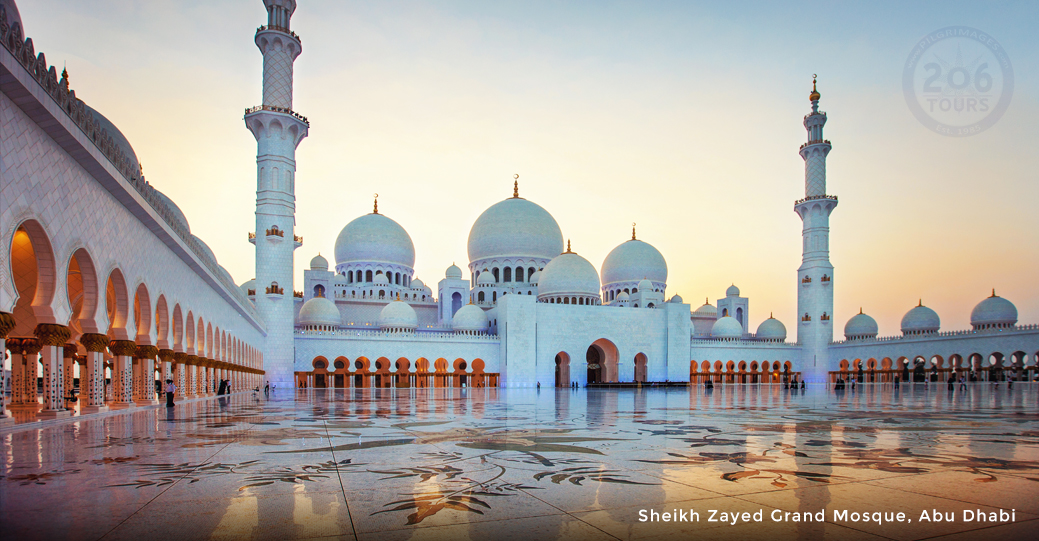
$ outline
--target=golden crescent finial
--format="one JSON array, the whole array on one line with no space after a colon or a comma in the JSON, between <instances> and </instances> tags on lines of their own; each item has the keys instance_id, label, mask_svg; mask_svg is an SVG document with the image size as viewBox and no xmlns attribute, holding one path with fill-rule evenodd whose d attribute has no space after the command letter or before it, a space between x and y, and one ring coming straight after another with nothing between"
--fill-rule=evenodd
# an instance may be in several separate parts
<instances>
[{"instance_id":1,"label":"golden crescent finial","mask_svg":"<svg viewBox=\"0 0 1039 541\"><path fill-rule=\"evenodd\" d=\"M373 212L374 214L378 214L378 207L377 200L380 194L376 193L374 195L374 205Z\"/></svg>"},{"instance_id":2,"label":"golden crescent finial","mask_svg":"<svg viewBox=\"0 0 1039 541\"><path fill-rule=\"evenodd\" d=\"M513 198L519 198L518 193L518 182L519 174L514 174L514 193Z\"/></svg>"}]
</instances>

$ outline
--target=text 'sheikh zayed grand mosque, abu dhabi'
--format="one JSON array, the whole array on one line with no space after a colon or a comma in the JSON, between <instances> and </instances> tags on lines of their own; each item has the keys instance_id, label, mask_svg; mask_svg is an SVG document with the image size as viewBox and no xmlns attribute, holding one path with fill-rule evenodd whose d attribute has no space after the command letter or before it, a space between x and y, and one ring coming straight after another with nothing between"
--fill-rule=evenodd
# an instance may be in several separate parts
<instances>
[{"instance_id":1,"label":"text 'sheikh zayed grand mosque, abu dhabi'","mask_svg":"<svg viewBox=\"0 0 1039 541\"><path fill-rule=\"evenodd\" d=\"M407 230L377 208L347 223L335 241L334 264L321 255L311 258L300 292L293 283L294 252L303 245L295 229L295 150L309 132L308 119L293 110L293 63L302 50L300 38L289 28L295 0L264 0L269 20L256 31L255 42L263 57L262 104L245 110L244 123L258 141L255 228L256 278L237 286L174 202L145 180L131 144L109 120L77 98L66 80L33 47L13 0L2 0L0 71L2 271L0 275L0 333L11 356L12 406L34 401L30 383L44 377L44 411L60 415L60 398L72 387L73 363L79 364L86 411L150 403L153 374L174 378L187 395L210 392L214 379L232 379L238 388L272 384L312 387L543 386L619 382L779 382L796 375L810 383L836 378L841 371L867 382L946 377L950 369L975 370L984 378L1002 378L1033 370L1039 350L1039 325L1019 325L1015 305L995 294L981 299L971 314L972 329L942 332L939 315L922 303L905 313L898 336L879 337L877 323L867 314L854 315L834 337L833 299L840 280L829 259L829 218L839 200L827 192L826 159L832 145L822 134L827 118L814 83L804 124L808 141L798 150L805 162L804 196L792 204L803 225L803 261L789 285L797 290L798 309L785 324L772 316L755 329L749 328L750 302L734 285L720 298L696 307L667 291L668 268L663 255L633 230L597 267L579 254L580 238L571 246L548 210L522 197L520 188L482 213L468 232L468 275L452 263L434 289L414 276L415 250ZM112 375L111 399L105 399L104 378Z\"/></svg>"}]
</instances>

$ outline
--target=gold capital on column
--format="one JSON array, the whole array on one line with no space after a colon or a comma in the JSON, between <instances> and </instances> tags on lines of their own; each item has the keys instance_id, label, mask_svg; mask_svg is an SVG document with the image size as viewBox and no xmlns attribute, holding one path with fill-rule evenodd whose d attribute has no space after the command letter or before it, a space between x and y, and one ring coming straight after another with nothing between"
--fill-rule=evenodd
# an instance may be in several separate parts
<instances>
[{"instance_id":1,"label":"gold capital on column","mask_svg":"<svg viewBox=\"0 0 1039 541\"><path fill-rule=\"evenodd\" d=\"M0 338L6 338L9 332L15 327L16 321L12 314L5 312L0 312Z\"/></svg>"},{"instance_id":2,"label":"gold capital on column","mask_svg":"<svg viewBox=\"0 0 1039 541\"><path fill-rule=\"evenodd\" d=\"M77 346L73 343L68 343L63 345L63 357L68 358L75 358L77 351Z\"/></svg>"},{"instance_id":3,"label":"gold capital on column","mask_svg":"<svg viewBox=\"0 0 1039 541\"><path fill-rule=\"evenodd\" d=\"M43 345L50 346L62 346L71 338L71 331L65 326L56 324L42 323L36 326L33 332Z\"/></svg>"},{"instance_id":4,"label":"gold capital on column","mask_svg":"<svg viewBox=\"0 0 1039 541\"><path fill-rule=\"evenodd\" d=\"M104 352L107 347L108 347L110 340L107 335L92 333L82 334L79 340L80 342L88 352Z\"/></svg>"},{"instance_id":5,"label":"gold capital on column","mask_svg":"<svg viewBox=\"0 0 1039 541\"><path fill-rule=\"evenodd\" d=\"M135 342L128 340L112 340L109 346L109 348L113 355L120 356L133 356L137 349L137 345Z\"/></svg>"},{"instance_id":6,"label":"gold capital on column","mask_svg":"<svg viewBox=\"0 0 1039 541\"><path fill-rule=\"evenodd\" d=\"M31 355L38 354L42 349L43 345L38 339L30 338L22 338L21 341L21 346L24 353Z\"/></svg>"},{"instance_id":7,"label":"gold capital on column","mask_svg":"<svg viewBox=\"0 0 1039 541\"><path fill-rule=\"evenodd\" d=\"M150 345L141 345L137 346L133 355L136 358L142 359L146 358L150 359L154 359L158 352L158 348L154 346Z\"/></svg>"},{"instance_id":8,"label":"gold capital on column","mask_svg":"<svg viewBox=\"0 0 1039 541\"><path fill-rule=\"evenodd\" d=\"M173 350L167 349L159 349L157 353L158 357L164 362L171 362L175 359L175 354Z\"/></svg>"},{"instance_id":9,"label":"gold capital on column","mask_svg":"<svg viewBox=\"0 0 1039 541\"><path fill-rule=\"evenodd\" d=\"M175 352L174 355L174 359L176 363L181 364L186 364L188 356L185 352Z\"/></svg>"},{"instance_id":10,"label":"gold capital on column","mask_svg":"<svg viewBox=\"0 0 1039 541\"><path fill-rule=\"evenodd\" d=\"M199 358L197 356L193 355L186 355L185 360L184 362L189 365L198 365Z\"/></svg>"}]
</instances>

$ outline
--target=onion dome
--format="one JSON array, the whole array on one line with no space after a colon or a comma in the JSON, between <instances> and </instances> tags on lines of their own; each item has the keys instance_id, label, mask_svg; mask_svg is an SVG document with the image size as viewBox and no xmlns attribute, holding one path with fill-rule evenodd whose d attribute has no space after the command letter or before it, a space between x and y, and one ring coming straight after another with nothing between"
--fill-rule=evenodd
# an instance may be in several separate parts
<instances>
[{"instance_id":1,"label":"onion dome","mask_svg":"<svg viewBox=\"0 0 1039 541\"><path fill-rule=\"evenodd\" d=\"M726 296L729 297L737 297L740 295L740 291L738 287L733 284L728 288L726 290Z\"/></svg>"},{"instance_id":2,"label":"onion dome","mask_svg":"<svg viewBox=\"0 0 1039 541\"><path fill-rule=\"evenodd\" d=\"M776 319L770 314L770 317L762 322L757 329L756 336L759 340L778 341L785 341L787 334L786 329L782 322Z\"/></svg>"},{"instance_id":3,"label":"onion dome","mask_svg":"<svg viewBox=\"0 0 1039 541\"><path fill-rule=\"evenodd\" d=\"M581 256L571 251L568 244L567 251L557 256L546 265L539 279L538 292L538 297L570 296L593 297L598 298L600 286L599 277L593 265Z\"/></svg>"},{"instance_id":4,"label":"onion dome","mask_svg":"<svg viewBox=\"0 0 1039 541\"><path fill-rule=\"evenodd\" d=\"M215 255L205 242L193 234L191 237L195 244L208 258L210 260L215 263L217 261Z\"/></svg>"},{"instance_id":5,"label":"onion dome","mask_svg":"<svg viewBox=\"0 0 1039 541\"><path fill-rule=\"evenodd\" d=\"M727 340L733 340L742 338L743 334L743 328L740 322L731 316L727 316L718 319L714 324L711 331L711 336L715 338Z\"/></svg>"},{"instance_id":6,"label":"onion dome","mask_svg":"<svg viewBox=\"0 0 1039 541\"><path fill-rule=\"evenodd\" d=\"M901 321L901 329L904 334L920 334L933 333L938 331L940 327L940 319L938 315L934 310L922 305L922 300L918 306L913 308L905 314Z\"/></svg>"},{"instance_id":7,"label":"onion dome","mask_svg":"<svg viewBox=\"0 0 1039 541\"><path fill-rule=\"evenodd\" d=\"M674 303L682 304L684 301L680 295L676 294L667 302Z\"/></svg>"},{"instance_id":8,"label":"onion dome","mask_svg":"<svg viewBox=\"0 0 1039 541\"><path fill-rule=\"evenodd\" d=\"M373 283L379 285L389 285L389 280L387 274L383 273L379 273L374 276Z\"/></svg>"},{"instance_id":9,"label":"onion dome","mask_svg":"<svg viewBox=\"0 0 1039 541\"><path fill-rule=\"evenodd\" d=\"M255 295L256 283L255 278L250 280L243 283L239 286L244 294L248 295L249 290L252 290Z\"/></svg>"},{"instance_id":10,"label":"onion dome","mask_svg":"<svg viewBox=\"0 0 1039 541\"><path fill-rule=\"evenodd\" d=\"M185 215L183 213L181 209L167 196L158 190L153 191L170 211L174 215L174 220L178 222L190 233L190 227Z\"/></svg>"},{"instance_id":11,"label":"onion dome","mask_svg":"<svg viewBox=\"0 0 1039 541\"><path fill-rule=\"evenodd\" d=\"M355 219L347 224L340 233L335 244L335 257L337 266L353 262L378 262L402 265L409 268L414 267L415 251L412 240L403 227L388 217L373 212Z\"/></svg>"},{"instance_id":12,"label":"onion dome","mask_svg":"<svg viewBox=\"0 0 1039 541\"><path fill-rule=\"evenodd\" d=\"M654 287L653 283L649 279L644 279L639 281L637 285L637 289L641 292L651 292Z\"/></svg>"},{"instance_id":13,"label":"onion dome","mask_svg":"<svg viewBox=\"0 0 1039 541\"><path fill-rule=\"evenodd\" d=\"M320 326L325 327L337 327L341 322L341 316L339 311L334 302L324 297L314 297L303 304L298 315L298 325L306 327Z\"/></svg>"},{"instance_id":14,"label":"onion dome","mask_svg":"<svg viewBox=\"0 0 1039 541\"><path fill-rule=\"evenodd\" d=\"M116 146L128 159L132 170L139 173L141 170L140 164L136 154L128 140L114 124L94 109L84 104L85 108L97 121L102 130L106 131L108 135Z\"/></svg>"},{"instance_id":15,"label":"onion dome","mask_svg":"<svg viewBox=\"0 0 1039 541\"><path fill-rule=\"evenodd\" d=\"M410 283L410 288L415 289L425 289L426 287L423 281L417 278L414 278Z\"/></svg>"},{"instance_id":16,"label":"onion dome","mask_svg":"<svg viewBox=\"0 0 1039 541\"><path fill-rule=\"evenodd\" d=\"M454 315L452 319L452 327L455 332L484 332L488 331L489 321L487 314L480 308L472 304L467 304L459 309Z\"/></svg>"},{"instance_id":17,"label":"onion dome","mask_svg":"<svg viewBox=\"0 0 1039 541\"><path fill-rule=\"evenodd\" d=\"M474 223L469 234L467 249L470 262L493 258L518 257L551 259L563 251L563 238L557 222L545 209L528 200L515 196L493 205L483 212Z\"/></svg>"},{"instance_id":18,"label":"onion dome","mask_svg":"<svg viewBox=\"0 0 1039 541\"><path fill-rule=\"evenodd\" d=\"M344 285L348 283L347 278L347 277L341 274L336 274L333 278L333 283L339 285L339 284L343 284Z\"/></svg>"},{"instance_id":19,"label":"onion dome","mask_svg":"<svg viewBox=\"0 0 1039 541\"><path fill-rule=\"evenodd\" d=\"M692 313L692 317L708 318L712 318L712 319L717 317L717 308L710 304L706 298L705 300L705 304L697 309Z\"/></svg>"},{"instance_id":20,"label":"onion dome","mask_svg":"<svg viewBox=\"0 0 1039 541\"><path fill-rule=\"evenodd\" d=\"M877 322L871 316L864 314L860 307L860 312L854 316L846 323L844 332L846 340L852 340L874 338L878 335L879 330Z\"/></svg>"},{"instance_id":21,"label":"onion dome","mask_svg":"<svg viewBox=\"0 0 1039 541\"><path fill-rule=\"evenodd\" d=\"M1018 316L1018 312L1013 303L1001 297L996 296L994 289L992 295L985 299L975 306L971 313L971 323L975 330L994 328L1000 328L1011 327L1017 324Z\"/></svg>"},{"instance_id":22,"label":"onion dome","mask_svg":"<svg viewBox=\"0 0 1039 541\"><path fill-rule=\"evenodd\" d=\"M630 296L627 292L623 291L621 291L616 297L617 302L618 301L628 301L630 300Z\"/></svg>"},{"instance_id":23,"label":"onion dome","mask_svg":"<svg viewBox=\"0 0 1039 541\"><path fill-rule=\"evenodd\" d=\"M418 325L418 320L416 312L407 302L396 300L387 304L382 310L378 319L378 324L381 330L403 331L414 330Z\"/></svg>"},{"instance_id":24,"label":"onion dome","mask_svg":"<svg viewBox=\"0 0 1039 541\"><path fill-rule=\"evenodd\" d=\"M490 272L483 272L478 275L477 281L477 285L492 285L496 283L493 274Z\"/></svg>"},{"instance_id":25,"label":"onion dome","mask_svg":"<svg viewBox=\"0 0 1039 541\"><path fill-rule=\"evenodd\" d=\"M451 266L446 269L445 274L446 279L462 279L462 271L458 266L453 263Z\"/></svg>"},{"instance_id":26,"label":"onion dome","mask_svg":"<svg viewBox=\"0 0 1039 541\"><path fill-rule=\"evenodd\" d=\"M620 282L633 282L645 279L660 283L666 283L667 277L667 265L665 259L656 248L645 242L633 238L615 247L605 258L601 267L601 276L604 284L610 284Z\"/></svg>"},{"instance_id":27,"label":"onion dome","mask_svg":"<svg viewBox=\"0 0 1039 541\"><path fill-rule=\"evenodd\" d=\"M310 263L310 270L328 271L329 267L328 260L319 254L312 259Z\"/></svg>"},{"instance_id":28,"label":"onion dome","mask_svg":"<svg viewBox=\"0 0 1039 541\"><path fill-rule=\"evenodd\" d=\"M539 270L533 273L528 279L530 284L538 284L541 276L541 271Z\"/></svg>"}]
</instances>

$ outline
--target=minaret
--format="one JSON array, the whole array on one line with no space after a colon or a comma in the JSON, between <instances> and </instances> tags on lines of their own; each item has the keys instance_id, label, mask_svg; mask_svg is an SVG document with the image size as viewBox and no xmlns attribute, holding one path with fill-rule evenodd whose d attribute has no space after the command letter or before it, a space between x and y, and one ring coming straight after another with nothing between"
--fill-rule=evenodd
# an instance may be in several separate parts
<instances>
[{"instance_id":1,"label":"minaret","mask_svg":"<svg viewBox=\"0 0 1039 541\"><path fill-rule=\"evenodd\" d=\"M809 140L800 148L800 155L805 161L805 198L795 202L795 211L803 220L803 260L798 272L798 290L797 336L802 348L802 371L806 382L819 383L827 381L829 368L828 357L828 347L833 337L832 321L834 272L829 259L829 216L838 203L836 196L826 194L826 158L831 148L831 143L823 138L823 128L827 119L826 113L819 111L819 95L813 75L813 88L810 98L813 111L803 118Z\"/></svg>"},{"instance_id":2,"label":"minaret","mask_svg":"<svg viewBox=\"0 0 1039 541\"><path fill-rule=\"evenodd\" d=\"M307 119L292 110L293 79L293 63L301 52L301 41L290 29L290 19L296 7L296 0L264 0L269 22L257 29L254 41L263 55L263 104L246 110L245 122L257 141L257 192L255 221L256 306L266 325L267 332L263 356L265 378L272 383L288 388L293 387L294 343L293 251L303 243L294 233L295 200L294 196L295 152L297 146L308 133L309 125Z\"/></svg>"}]
</instances>

